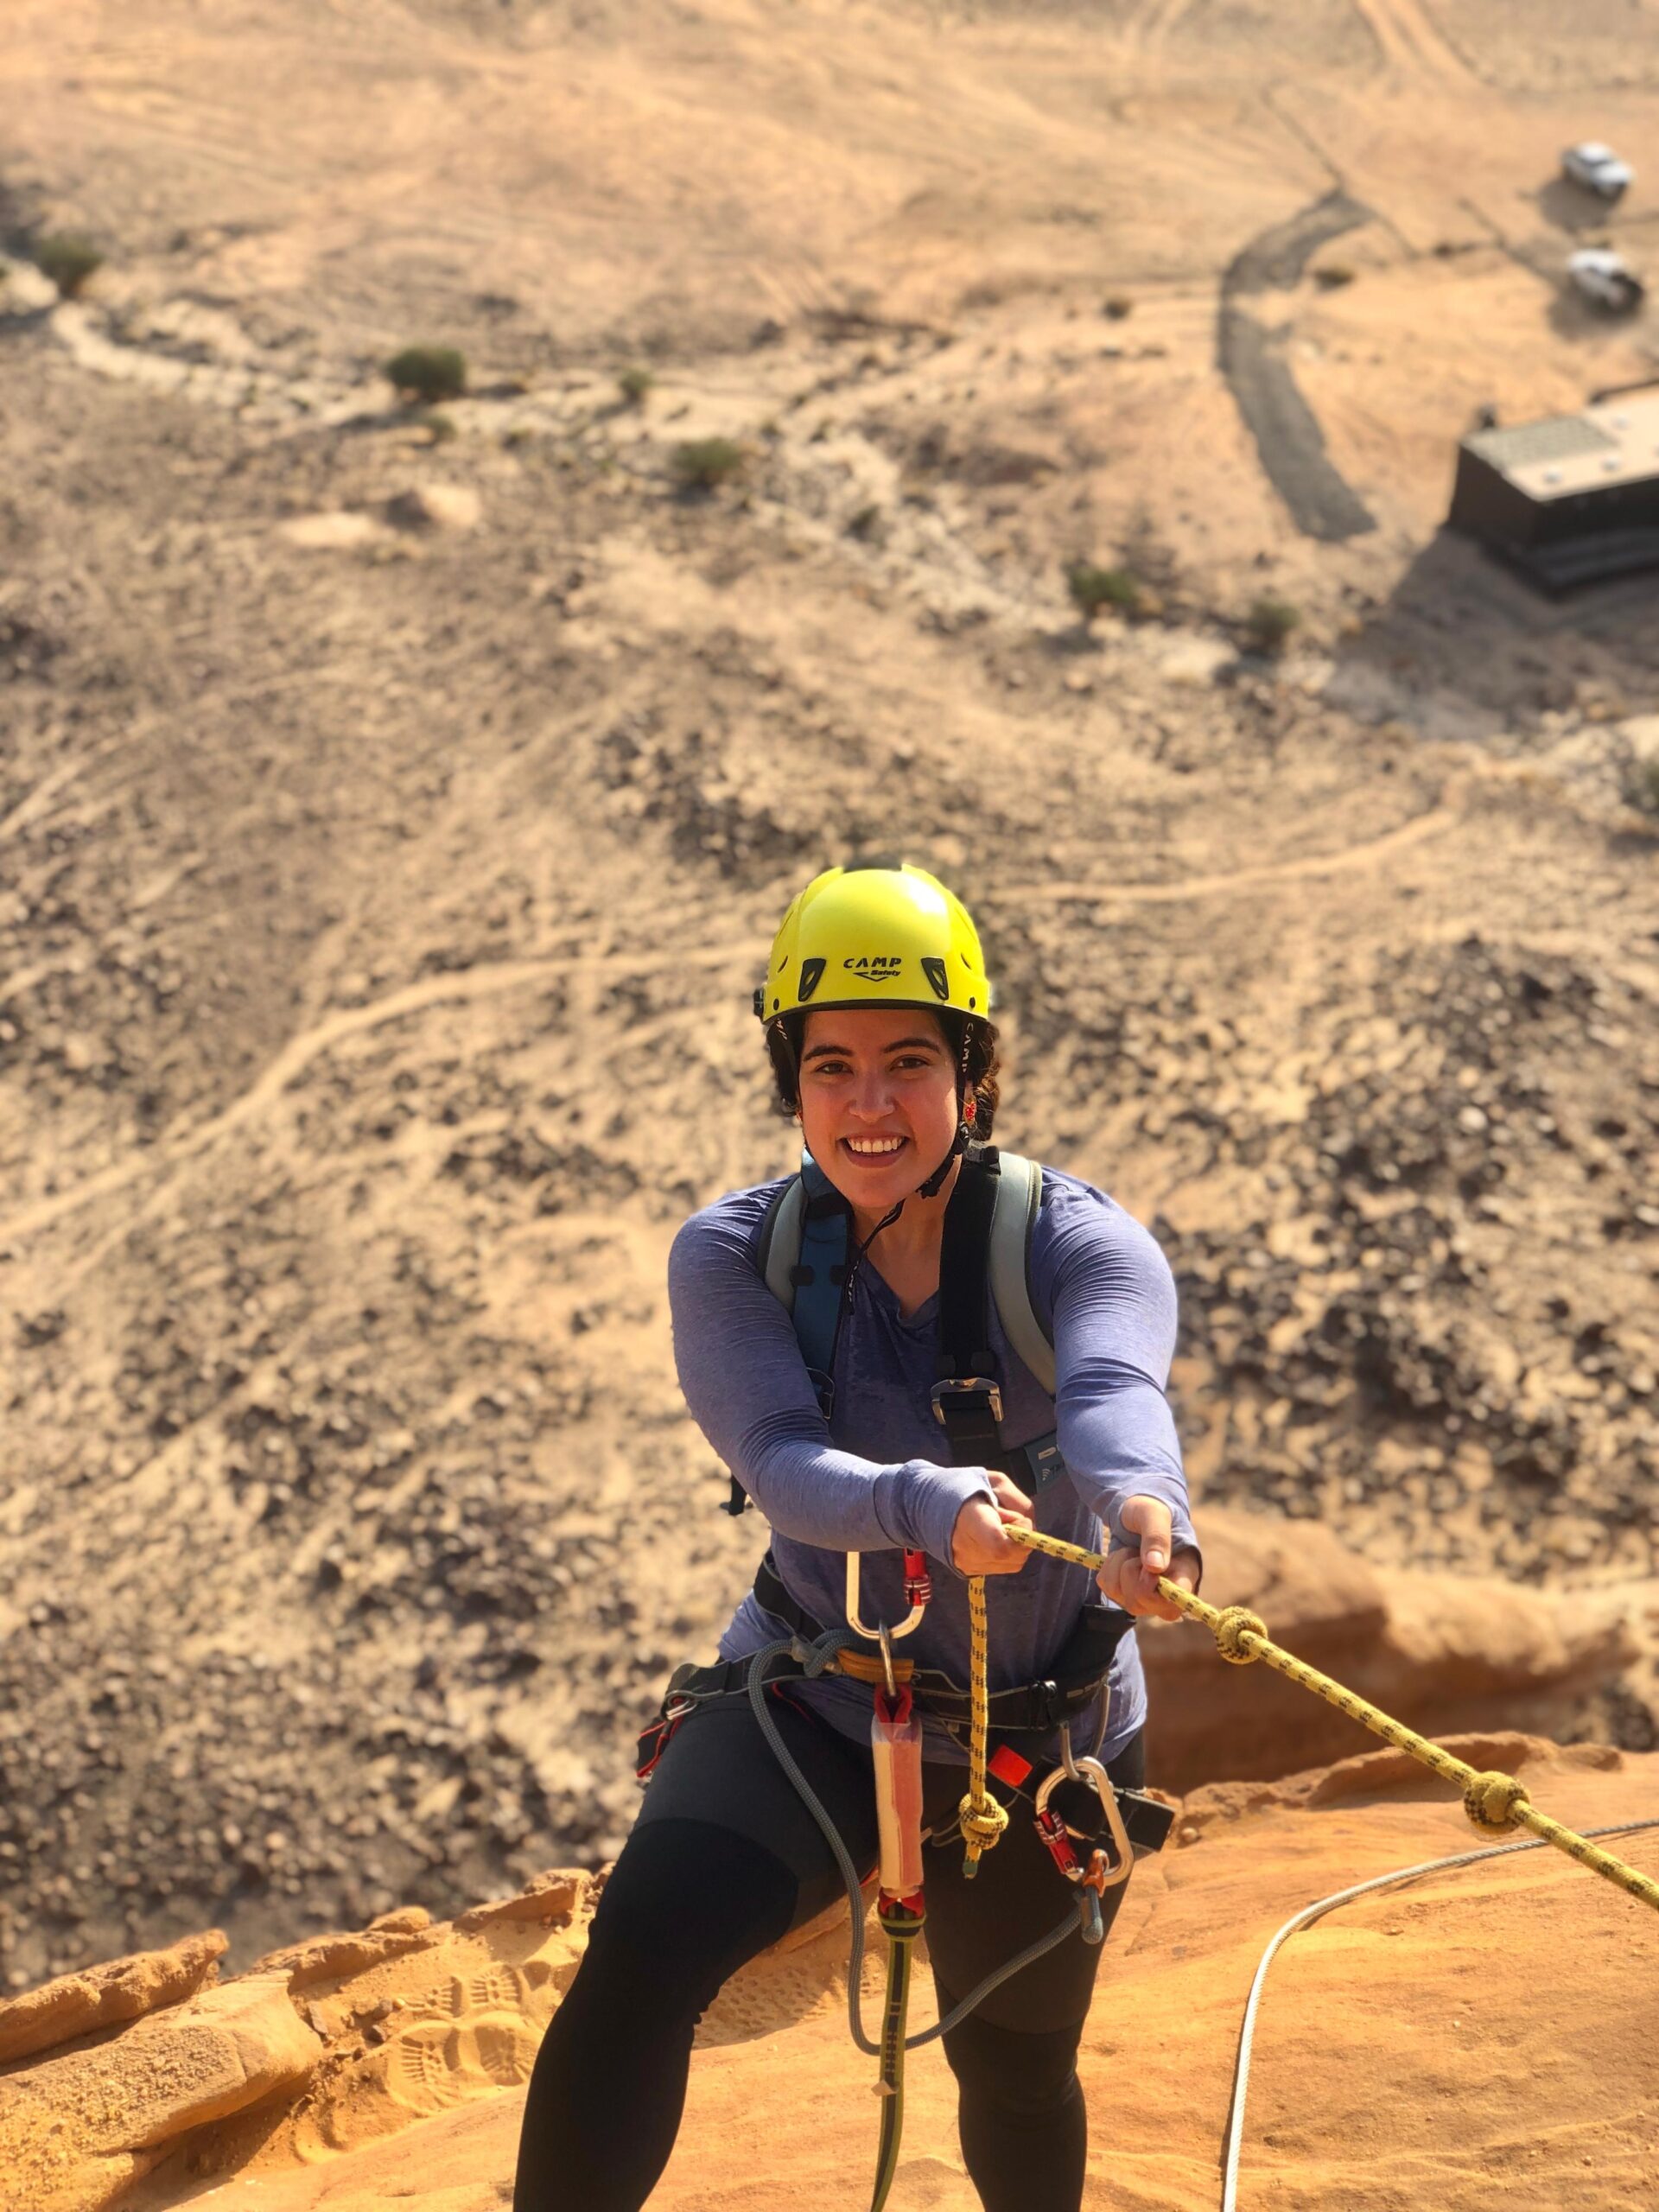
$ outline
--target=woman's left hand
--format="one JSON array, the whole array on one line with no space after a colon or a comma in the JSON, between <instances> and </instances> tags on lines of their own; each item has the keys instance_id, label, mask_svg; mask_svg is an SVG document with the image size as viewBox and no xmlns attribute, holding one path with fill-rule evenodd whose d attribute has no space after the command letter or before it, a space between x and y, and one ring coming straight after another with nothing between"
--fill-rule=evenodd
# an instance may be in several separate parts
<instances>
[{"instance_id":1,"label":"woman's left hand","mask_svg":"<svg viewBox=\"0 0 1659 2212\"><path fill-rule=\"evenodd\" d=\"M1157 1584L1161 1576L1190 1592L1195 1589L1199 1566L1198 1554L1189 1548L1172 1554L1172 1517L1168 1505L1154 1497L1139 1494L1127 1501L1119 1517L1125 1533L1139 1540L1138 1548L1114 1548L1096 1576L1097 1586L1107 1598L1135 1616L1173 1621L1181 1618L1179 1608L1159 1593Z\"/></svg>"}]
</instances>

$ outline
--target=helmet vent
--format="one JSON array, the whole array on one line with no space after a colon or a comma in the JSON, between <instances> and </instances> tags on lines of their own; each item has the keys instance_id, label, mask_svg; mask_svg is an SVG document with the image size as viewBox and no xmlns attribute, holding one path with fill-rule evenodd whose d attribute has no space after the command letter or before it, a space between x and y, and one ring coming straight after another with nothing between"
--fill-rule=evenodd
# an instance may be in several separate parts
<instances>
[{"instance_id":1,"label":"helmet vent","mask_svg":"<svg viewBox=\"0 0 1659 2212\"><path fill-rule=\"evenodd\" d=\"M823 976L826 962L823 957L812 957L803 961L798 989L798 1001L804 1002L814 995Z\"/></svg>"},{"instance_id":2,"label":"helmet vent","mask_svg":"<svg viewBox=\"0 0 1659 2212\"><path fill-rule=\"evenodd\" d=\"M941 1001L949 1001L950 985L944 961L937 957L925 956L920 962L928 982Z\"/></svg>"}]
</instances>

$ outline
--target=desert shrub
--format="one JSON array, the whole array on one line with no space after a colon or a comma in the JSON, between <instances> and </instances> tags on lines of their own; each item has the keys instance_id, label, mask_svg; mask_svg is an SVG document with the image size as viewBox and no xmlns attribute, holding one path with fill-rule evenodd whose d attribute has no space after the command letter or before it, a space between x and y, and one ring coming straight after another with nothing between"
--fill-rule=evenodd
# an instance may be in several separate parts
<instances>
[{"instance_id":1,"label":"desert shrub","mask_svg":"<svg viewBox=\"0 0 1659 2212\"><path fill-rule=\"evenodd\" d=\"M1134 302L1128 296L1122 295L1113 295L1103 302L1102 312L1107 319L1116 321L1127 319L1133 313Z\"/></svg>"},{"instance_id":2,"label":"desert shrub","mask_svg":"<svg viewBox=\"0 0 1659 2212\"><path fill-rule=\"evenodd\" d=\"M655 379L652 372L645 367L635 365L623 370L618 377L619 389L622 397L628 405L637 407L642 404L646 396L653 387Z\"/></svg>"},{"instance_id":3,"label":"desert shrub","mask_svg":"<svg viewBox=\"0 0 1659 2212\"><path fill-rule=\"evenodd\" d=\"M861 541L870 542L878 539L881 533L881 512L879 505L873 503L861 507L850 519L846 526L848 534Z\"/></svg>"},{"instance_id":4,"label":"desert shrub","mask_svg":"<svg viewBox=\"0 0 1659 2212\"><path fill-rule=\"evenodd\" d=\"M77 298L92 275L104 264L105 256L86 237L73 233L53 233L35 242L32 256L38 267L56 287L61 297Z\"/></svg>"},{"instance_id":5,"label":"desert shrub","mask_svg":"<svg viewBox=\"0 0 1659 2212\"><path fill-rule=\"evenodd\" d=\"M417 345L406 347L385 363L384 372L402 397L414 399L428 405L461 396L466 388L467 367L464 355L457 349L441 346Z\"/></svg>"},{"instance_id":6,"label":"desert shrub","mask_svg":"<svg viewBox=\"0 0 1659 2212\"><path fill-rule=\"evenodd\" d=\"M432 410L423 416L423 422L434 443L448 442L458 436L458 428L453 417L439 410Z\"/></svg>"},{"instance_id":7,"label":"desert shrub","mask_svg":"<svg viewBox=\"0 0 1659 2212\"><path fill-rule=\"evenodd\" d=\"M1316 267L1313 273L1316 285L1324 289L1333 289L1344 287L1355 281L1356 270L1345 264L1333 264Z\"/></svg>"},{"instance_id":8,"label":"desert shrub","mask_svg":"<svg viewBox=\"0 0 1659 2212\"><path fill-rule=\"evenodd\" d=\"M1300 611L1289 601L1271 594L1256 598L1246 614L1243 625L1248 641L1260 651L1271 652L1280 650L1301 621Z\"/></svg>"},{"instance_id":9,"label":"desert shrub","mask_svg":"<svg viewBox=\"0 0 1659 2212\"><path fill-rule=\"evenodd\" d=\"M1623 797L1628 805L1649 817L1659 820L1659 755L1642 760L1631 760L1627 763L1621 779Z\"/></svg>"},{"instance_id":10,"label":"desert shrub","mask_svg":"<svg viewBox=\"0 0 1659 2212\"><path fill-rule=\"evenodd\" d=\"M674 471L682 484L689 488L712 489L741 470L746 458L742 447L733 440L717 436L681 443L675 450L672 459Z\"/></svg>"},{"instance_id":11,"label":"desert shrub","mask_svg":"<svg viewBox=\"0 0 1659 2212\"><path fill-rule=\"evenodd\" d=\"M1109 607L1125 612L1134 610L1141 601L1141 588L1139 579L1129 569L1122 568L1108 569L1091 563L1080 561L1071 563L1066 571L1066 581L1071 597L1085 619L1091 618L1103 607Z\"/></svg>"}]
</instances>

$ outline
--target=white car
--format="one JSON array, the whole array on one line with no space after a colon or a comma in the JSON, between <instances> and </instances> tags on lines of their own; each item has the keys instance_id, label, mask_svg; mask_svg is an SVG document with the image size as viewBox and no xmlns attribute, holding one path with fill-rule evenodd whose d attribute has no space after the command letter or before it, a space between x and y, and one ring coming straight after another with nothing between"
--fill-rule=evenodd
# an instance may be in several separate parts
<instances>
[{"instance_id":1,"label":"white car","mask_svg":"<svg viewBox=\"0 0 1659 2212\"><path fill-rule=\"evenodd\" d=\"M1609 313L1630 314L1641 305L1645 295L1645 285L1617 252L1605 247L1578 250L1569 257L1567 266L1569 280L1584 296Z\"/></svg>"},{"instance_id":2,"label":"white car","mask_svg":"<svg viewBox=\"0 0 1659 2212\"><path fill-rule=\"evenodd\" d=\"M1634 170L1603 143L1586 142L1564 150L1561 159L1562 174L1570 181L1594 193L1608 202L1617 201L1634 181Z\"/></svg>"}]
</instances>

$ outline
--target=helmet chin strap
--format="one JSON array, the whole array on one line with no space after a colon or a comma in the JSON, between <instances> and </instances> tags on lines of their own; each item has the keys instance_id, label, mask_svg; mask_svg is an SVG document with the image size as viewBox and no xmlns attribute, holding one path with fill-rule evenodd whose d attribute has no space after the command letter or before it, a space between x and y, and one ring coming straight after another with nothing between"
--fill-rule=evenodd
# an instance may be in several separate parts
<instances>
[{"instance_id":1,"label":"helmet chin strap","mask_svg":"<svg viewBox=\"0 0 1659 2212\"><path fill-rule=\"evenodd\" d=\"M969 1133L965 1121L959 1121L955 1138L938 1166L910 1197L931 1199L937 1195L956 1160L963 1152ZM857 1248L845 1280L845 1293L850 1307L852 1284L866 1255L879 1236L899 1218L909 1199L898 1200Z\"/></svg>"},{"instance_id":2,"label":"helmet chin strap","mask_svg":"<svg viewBox=\"0 0 1659 2212\"><path fill-rule=\"evenodd\" d=\"M935 1197L942 1186L953 1164L964 1150L969 1136L969 1131L965 1122L959 1121L957 1131L950 1146L937 1167L912 1195L918 1198L930 1199Z\"/></svg>"}]
</instances>

